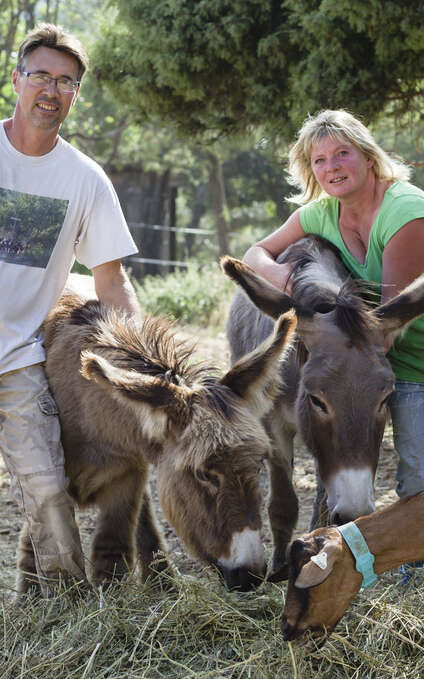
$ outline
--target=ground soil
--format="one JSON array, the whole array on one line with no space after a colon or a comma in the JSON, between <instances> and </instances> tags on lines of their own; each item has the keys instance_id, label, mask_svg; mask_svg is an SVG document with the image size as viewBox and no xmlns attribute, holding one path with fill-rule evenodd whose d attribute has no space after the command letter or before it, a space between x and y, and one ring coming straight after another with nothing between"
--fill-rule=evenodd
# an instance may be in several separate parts
<instances>
[{"instance_id":1,"label":"ground soil","mask_svg":"<svg viewBox=\"0 0 424 679\"><path fill-rule=\"evenodd\" d=\"M22 521L20 511L8 497L9 481L5 471L0 465L0 562L2 570L0 580L3 596L7 597L13 587L16 563L15 556L19 533ZM299 535L308 531L315 492L314 464L310 454L300 442L296 442L294 477L295 487L299 498L300 512L299 519L295 534ZM375 485L376 508L382 507L396 500L395 490L396 455L393 448L391 427L387 426L385 433ZM214 336L202 329L191 327L186 329L189 335L197 338L198 343L197 352L200 357L213 363L224 371L229 365L228 352L224 332L219 332ZM182 544L172 529L163 518L158 506L158 514L173 562L181 573L197 571L203 567L188 556ZM77 516L85 550L88 554L88 546L95 527L96 512L92 511L77 512ZM270 548L271 543L265 508L267 487L266 471L261 480L264 488L264 542ZM154 473L151 478L152 492L157 504Z\"/></svg>"}]
</instances>

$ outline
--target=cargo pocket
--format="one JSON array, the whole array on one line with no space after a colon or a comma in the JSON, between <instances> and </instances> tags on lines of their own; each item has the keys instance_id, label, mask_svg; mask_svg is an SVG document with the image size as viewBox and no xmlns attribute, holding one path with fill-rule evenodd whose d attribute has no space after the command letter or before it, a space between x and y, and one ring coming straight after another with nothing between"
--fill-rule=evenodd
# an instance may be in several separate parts
<instances>
[{"instance_id":1,"label":"cargo pocket","mask_svg":"<svg viewBox=\"0 0 424 679\"><path fill-rule=\"evenodd\" d=\"M60 430L59 411L52 395L47 389L37 399L38 406L41 413L41 429L44 442L48 449L52 467L56 467L64 464L63 453L62 447L60 442L61 436Z\"/></svg>"},{"instance_id":2,"label":"cargo pocket","mask_svg":"<svg viewBox=\"0 0 424 679\"><path fill-rule=\"evenodd\" d=\"M53 397L49 391L46 391L38 397L38 404L41 411L44 415L59 415L58 409Z\"/></svg>"}]
</instances>

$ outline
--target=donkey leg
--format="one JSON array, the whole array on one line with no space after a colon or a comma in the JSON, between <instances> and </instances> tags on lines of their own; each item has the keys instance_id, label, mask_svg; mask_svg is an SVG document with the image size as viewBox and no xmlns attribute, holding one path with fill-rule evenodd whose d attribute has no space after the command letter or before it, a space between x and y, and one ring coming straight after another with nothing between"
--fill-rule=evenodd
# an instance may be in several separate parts
<instances>
[{"instance_id":1,"label":"donkey leg","mask_svg":"<svg viewBox=\"0 0 424 679\"><path fill-rule=\"evenodd\" d=\"M115 578L121 579L134 566L135 550L135 537L145 481L145 475L132 468L119 477L115 479L97 495L96 502L99 506L101 511L91 549L91 577L94 585L111 582Z\"/></svg>"},{"instance_id":2,"label":"donkey leg","mask_svg":"<svg viewBox=\"0 0 424 679\"><path fill-rule=\"evenodd\" d=\"M316 464L316 493L313 508L313 512L310 524L309 531L313 531L317 528L327 526L331 524L329 511L327 505L327 494L324 485L320 479Z\"/></svg>"},{"instance_id":3,"label":"donkey leg","mask_svg":"<svg viewBox=\"0 0 424 679\"><path fill-rule=\"evenodd\" d=\"M277 404L266 419L266 427L273 444L273 452L268 462L270 481L270 498L268 508L268 512L273 539L273 545L274 549L270 573L267 575L270 581L280 581L288 578L288 567L286 551L298 519L298 500L292 484L293 466L293 445L294 433L281 424L281 406Z\"/></svg>"},{"instance_id":4,"label":"donkey leg","mask_svg":"<svg viewBox=\"0 0 424 679\"><path fill-rule=\"evenodd\" d=\"M166 556L166 548L159 528L155 516L149 487L145 487L138 521L136 537L136 545L140 564L142 581L145 582L149 576L156 576L165 571L172 574L172 568Z\"/></svg>"},{"instance_id":5,"label":"donkey leg","mask_svg":"<svg viewBox=\"0 0 424 679\"><path fill-rule=\"evenodd\" d=\"M286 463L272 459L269 463L270 477L270 500L268 508L271 529L273 536L274 549L271 568L268 580L275 582L286 579L288 575L287 548L298 519L298 500L292 484L292 474Z\"/></svg>"}]
</instances>

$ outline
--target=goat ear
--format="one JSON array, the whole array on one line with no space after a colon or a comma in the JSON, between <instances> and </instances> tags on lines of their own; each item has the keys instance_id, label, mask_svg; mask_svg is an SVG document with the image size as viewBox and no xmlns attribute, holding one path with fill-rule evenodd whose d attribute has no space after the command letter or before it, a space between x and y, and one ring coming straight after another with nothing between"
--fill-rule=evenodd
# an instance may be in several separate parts
<instances>
[{"instance_id":1,"label":"goat ear","mask_svg":"<svg viewBox=\"0 0 424 679\"><path fill-rule=\"evenodd\" d=\"M169 419L183 426L187 423L189 416L190 391L186 388L171 384L160 378L151 376L132 370L123 369L114 365L106 358L91 351L83 351L81 355L81 364L80 373L86 380L93 380L118 400L136 409L144 405L149 407L149 418L155 421L155 425L148 427L149 431L163 430L162 436L165 432ZM159 438L156 436L149 436L149 438ZM159 427L159 421L163 424Z\"/></svg>"},{"instance_id":2,"label":"goat ear","mask_svg":"<svg viewBox=\"0 0 424 679\"><path fill-rule=\"evenodd\" d=\"M257 274L246 264L238 260L225 255L220 261L222 270L235 282L240 285L253 303L261 311L276 320L279 316L295 306L294 300L276 287Z\"/></svg>"},{"instance_id":3,"label":"goat ear","mask_svg":"<svg viewBox=\"0 0 424 679\"><path fill-rule=\"evenodd\" d=\"M288 346L288 342L296 327L296 318L294 311L290 311L279 318L274 327L273 333L253 351L243 357L221 378L220 382L242 398L247 400L257 415L262 416L271 406L277 392L270 387L280 385L279 378L280 373L279 363L283 356L283 352Z\"/></svg>"},{"instance_id":4,"label":"goat ear","mask_svg":"<svg viewBox=\"0 0 424 679\"><path fill-rule=\"evenodd\" d=\"M322 583L329 576L333 569L335 563L338 550L337 547L337 543L328 541L318 554L312 557L302 568L295 582L295 586L301 589L312 587ZM317 564L321 562L321 566Z\"/></svg>"},{"instance_id":5,"label":"goat ear","mask_svg":"<svg viewBox=\"0 0 424 679\"><path fill-rule=\"evenodd\" d=\"M379 320L386 341L386 345L390 345L398 333L403 329L405 325L412 321L424 313L424 274L423 274L396 296L384 304L373 310L371 314Z\"/></svg>"}]
</instances>

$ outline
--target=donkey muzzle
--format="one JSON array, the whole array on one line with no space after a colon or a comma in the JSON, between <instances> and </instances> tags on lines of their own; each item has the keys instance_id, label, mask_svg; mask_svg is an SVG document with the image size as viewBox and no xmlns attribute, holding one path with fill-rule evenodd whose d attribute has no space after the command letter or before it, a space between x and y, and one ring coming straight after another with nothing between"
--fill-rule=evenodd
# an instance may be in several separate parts
<instances>
[{"instance_id":1,"label":"donkey muzzle","mask_svg":"<svg viewBox=\"0 0 424 679\"><path fill-rule=\"evenodd\" d=\"M253 573L246 567L242 566L243 567L228 568L218 564L217 567L221 577L230 591L235 590L245 592L254 589L262 583L266 570L265 566L261 574Z\"/></svg>"}]
</instances>

